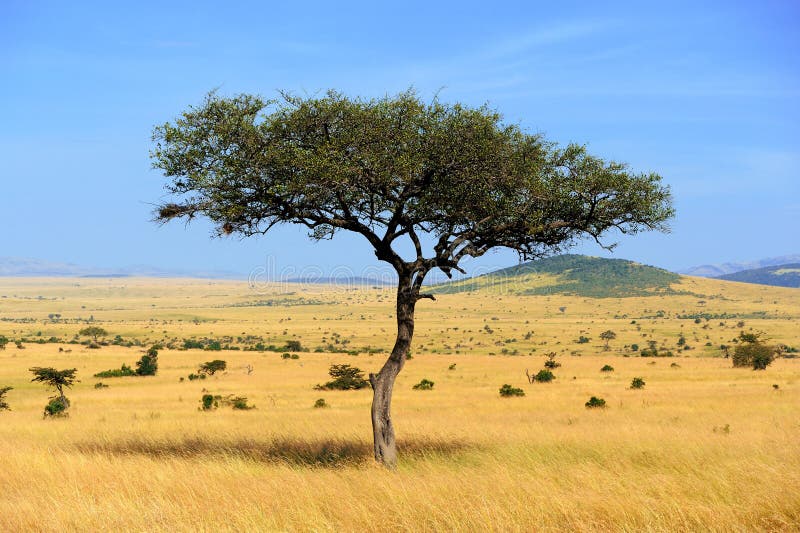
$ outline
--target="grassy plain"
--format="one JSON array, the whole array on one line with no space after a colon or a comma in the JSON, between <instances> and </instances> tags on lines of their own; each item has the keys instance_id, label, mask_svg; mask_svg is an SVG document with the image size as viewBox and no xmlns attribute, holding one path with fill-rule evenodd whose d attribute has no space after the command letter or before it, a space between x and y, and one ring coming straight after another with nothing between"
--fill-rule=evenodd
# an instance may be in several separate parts
<instances>
[{"instance_id":1,"label":"grassy plain","mask_svg":"<svg viewBox=\"0 0 800 533\"><path fill-rule=\"evenodd\" d=\"M763 331L773 341L800 348L800 291L683 277L678 294L620 299L515 295L513 286L437 297L420 303L413 356L397 380L393 408L402 462L394 473L371 463L370 391L324 392L314 390L332 363L350 363L370 372L380 368L393 339L393 291L389 289L259 285L228 281L136 279L4 279L0 279L0 334L24 343L0 352L0 386L14 386L8 396L13 412L0 412L0 530L250 531L255 530L464 530L795 531L800 529L800 359L779 359L764 372L733 368L718 349L744 331ZM90 319L116 337L146 345L156 342L176 347L160 351L158 376L101 380L110 388L95 390L93 373L136 361L145 348L67 344ZM69 394L73 404L68 420L41 420L49 392L30 381L29 366L51 366L78 369L79 382ZM178 349L185 339L217 339L240 348L299 340L306 349L294 361L271 351ZM198 412L204 388L210 393L246 395L256 410ZM528 384L524 372L541 369L546 352L558 353L557 380L548 384ZM205 360L227 359L228 372L202 381L179 381ZM677 354L675 358L640 358L630 345L645 347L650 339ZM504 382L525 389L525 398L501 398L497 391ZM609 402L606 410L587 410L583 404L594 394ZM618 334L606 351L598 335L609 328ZM423 377L436 382L432 391L411 390ZM628 388L633 376L647 381L642 391ZM332 406L326 410L312 407L321 396ZM678 350L682 333L690 350ZM614 366L615 372L600 373L603 364ZM331 353L331 347L360 353ZM62 342L35 343L54 336Z\"/></svg>"}]
</instances>

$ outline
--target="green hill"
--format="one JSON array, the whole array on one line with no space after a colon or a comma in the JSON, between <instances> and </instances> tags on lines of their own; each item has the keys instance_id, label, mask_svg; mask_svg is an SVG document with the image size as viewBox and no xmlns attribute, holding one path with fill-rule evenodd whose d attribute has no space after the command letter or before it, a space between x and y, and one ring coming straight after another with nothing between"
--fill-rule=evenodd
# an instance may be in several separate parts
<instances>
[{"instance_id":1,"label":"green hill","mask_svg":"<svg viewBox=\"0 0 800 533\"><path fill-rule=\"evenodd\" d=\"M610 259L568 254L525 263L480 276L441 284L430 288L433 292L443 294L464 292L485 289L523 295L565 294L597 298L645 296L649 295L675 293L670 284L680 282L680 275L665 270L621 259Z\"/></svg>"},{"instance_id":2,"label":"green hill","mask_svg":"<svg viewBox=\"0 0 800 533\"><path fill-rule=\"evenodd\" d=\"M800 288L800 263L788 264L741 271L735 273L718 276L717 279L775 286L795 288Z\"/></svg>"}]
</instances>

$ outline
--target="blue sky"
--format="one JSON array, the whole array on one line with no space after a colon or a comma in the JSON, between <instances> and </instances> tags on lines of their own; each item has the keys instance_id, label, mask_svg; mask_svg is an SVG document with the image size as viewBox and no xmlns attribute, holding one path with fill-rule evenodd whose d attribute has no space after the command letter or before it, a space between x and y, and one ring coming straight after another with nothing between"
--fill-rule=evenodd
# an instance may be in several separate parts
<instances>
[{"instance_id":1,"label":"blue sky","mask_svg":"<svg viewBox=\"0 0 800 533\"><path fill-rule=\"evenodd\" d=\"M152 205L162 198L163 177L149 167L150 132L216 87L223 94L250 92L272 97L278 88L309 95L331 87L353 95L380 96L414 86L424 96L477 105L488 102L512 122L557 141L586 143L596 155L629 162L635 170L659 172L672 187L678 212L671 234L622 239L614 256L674 269L698 264L750 259L800 252L800 2L634 2L406 3L131 2L124 8L113 2L14 2L0 2L0 200L1 254L111 267L137 264L246 272L269 261L278 269L313 265L327 271L344 264L356 270L376 263L371 251L355 236L317 244L306 240L304 230L288 227L264 238L210 240L210 228L202 223L159 227L149 222ZM471 264L473 270L515 264L516 255L500 251ZM606 256L597 246L585 244L575 251Z\"/></svg>"}]
</instances>

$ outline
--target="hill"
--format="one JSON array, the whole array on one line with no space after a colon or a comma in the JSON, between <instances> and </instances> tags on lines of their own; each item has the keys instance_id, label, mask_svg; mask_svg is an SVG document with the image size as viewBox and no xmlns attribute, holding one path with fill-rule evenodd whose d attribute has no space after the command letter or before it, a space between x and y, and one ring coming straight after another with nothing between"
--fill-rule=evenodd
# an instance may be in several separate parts
<instances>
[{"instance_id":1,"label":"hill","mask_svg":"<svg viewBox=\"0 0 800 533\"><path fill-rule=\"evenodd\" d=\"M441 284L433 287L433 292L444 294L466 292L481 289L491 289L511 294L532 295L562 294L597 298L642 296L675 293L671 285L680 281L682 276L662 269L622 259L610 259L570 254L566 254L536 261L532 261L476 277Z\"/></svg>"},{"instance_id":2,"label":"hill","mask_svg":"<svg viewBox=\"0 0 800 533\"><path fill-rule=\"evenodd\" d=\"M0 276L15 277L84 277L111 278L140 276L149 277L183 277L221 279L241 279L246 278L246 274L227 271L216 270L172 269L155 267L147 265L137 265L121 268L107 268L78 265L72 263L56 262L32 258L0 256Z\"/></svg>"},{"instance_id":3,"label":"hill","mask_svg":"<svg viewBox=\"0 0 800 533\"><path fill-rule=\"evenodd\" d=\"M784 256L774 257L757 260L756 261L700 265L681 270L678 273L691 276L708 277L725 279L722 276L748 270L761 269L767 267L777 266L792 263L800 263L800 255L786 255Z\"/></svg>"},{"instance_id":4,"label":"hill","mask_svg":"<svg viewBox=\"0 0 800 533\"><path fill-rule=\"evenodd\" d=\"M800 263L787 264L747 270L725 275L718 276L717 279L783 287L800 288Z\"/></svg>"}]
</instances>

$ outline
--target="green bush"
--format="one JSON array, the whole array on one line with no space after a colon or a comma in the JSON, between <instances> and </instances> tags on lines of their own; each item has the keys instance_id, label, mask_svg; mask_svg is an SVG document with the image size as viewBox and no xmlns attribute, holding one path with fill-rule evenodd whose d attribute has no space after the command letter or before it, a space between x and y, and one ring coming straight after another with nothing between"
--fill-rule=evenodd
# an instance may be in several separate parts
<instances>
[{"instance_id":1,"label":"green bush","mask_svg":"<svg viewBox=\"0 0 800 533\"><path fill-rule=\"evenodd\" d=\"M585 403L585 408L606 408L606 402L604 399L592 396L589 401Z\"/></svg>"},{"instance_id":2,"label":"green bush","mask_svg":"<svg viewBox=\"0 0 800 533\"><path fill-rule=\"evenodd\" d=\"M591 339L585 336L579 336L578 340L576 342L579 344L589 343Z\"/></svg>"},{"instance_id":3,"label":"green bush","mask_svg":"<svg viewBox=\"0 0 800 533\"><path fill-rule=\"evenodd\" d=\"M135 371L125 364L122 364L121 369L113 369L99 372L93 375L98 378L109 378L122 377L133 376L137 375Z\"/></svg>"},{"instance_id":4,"label":"green bush","mask_svg":"<svg viewBox=\"0 0 800 533\"><path fill-rule=\"evenodd\" d=\"M152 346L140 359L136 364L136 374L140 376L152 376L156 375L158 367L158 351Z\"/></svg>"},{"instance_id":5,"label":"green bush","mask_svg":"<svg viewBox=\"0 0 800 533\"><path fill-rule=\"evenodd\" d=\"M209 394L204 394L201 399L201 409L205 411L214 409L218 407L218 403L213 395Z\"/></svg>"},{"instance_id":6,"label":"green bush","mask_svg":"<svg viewBox=\"0 0 800 533\"><path fill-rule=\"evenodd\" d=\"M635 343L630 345L632 346L630 347L632 351L638 351L639 349L639 345Z\"/></svg>"},{"instance_id":7,"label":"green bush","mask_svg":"<svg viewBox=\"0 0 800 533\"><path fill-rule=\"evenodd\" d=\"M356 390L366 388L370 386L369 382L364 378L363 373L359 368L350 366L349 364L334 365L329 368L329 375L334 379L322 385L317 385L315 388L319 390Z\"/></svg>"},{"instance_id":8,"label":"green bush","mask_svg":"<svg viewBox=\"0 0 800 533\"><path fill-rule=\"evenodd\" d=\"M434 382L431 381L427 379L422 379L419 383L414 385L413 388L415 390L432 390L434 386Z\"/></svg>"},{"instance_id":9,"label":"green bush","mask_svg":"<svg viewBox=\"0 0 800 533\"><path fill-rule=\"evenodd\" d=\"M108 388L109 386L101 382L97 382L94 386L95 389L99 389Z\"/></svg>"},{"instance_id":10,"label":"green bush","mask_svg":"<svg viewBox=\"0 0 800 533\"><path fill-rule=\"evenodd\" d=\"M603 372L613 372L614 370L615 369L611 366L607 364L603 366L600 371Z\"/></svg>"},{"instance_id":11,"label":"green bush","mask_svg":"<svg viewBox=\"0 0 800 533\"><path fill-rule=\"evenodd\" d=\"M290 340L286 342L285 349L291 352L300 352L305 351L302 346L301 342L297 340Z\"/></svg>"},{"instance_id":12,"label":"green bush","mask_svg":"<svg viewBox=\"0 0 800 533\"><path fill-rule=\"evenodd\" d=\"M551 352L546 355L547 359L544 364L544 367L548 369L554 369L560 367L562 363L555 361L556 354L555 352Z\"/></svg>"},{"instance_id":13,"label":"green bush","mask_svg":"<svg viewBox=\"0 0 800 533\"><path fill-rule=\"evenodd\" d=\"M745 367L749 366L756 370L764 370L774 359L774 347L757 342L752 343L742 343L736 346L732 359L734 367Z\"/></svg>"},{"instance_id":14,"label":"green bush","mask_svg":"<svg viewBox=\"0 0 800 533\"><path fill-rule=\"evenodd\" d=\"M10 407L5 398L6 394L11 390L13 390L13 387L2 387L0 390L0 411L5 410L10 410Z\"/></svg>"},{"instance_id":15,"label":"green bush","mask_svg":"<svg viewBox=\"0 0 800 533\"><path fill-rule=\"evenodd\" d=\"M533 380L540 383L548 383L555 379L554 374L550 370L546 369L541 369L533 378Z\"/></svg>"},{"instance_id":16,"label":"green bush","mask_svg":"<svg viewBox=\"0 0 800 533\"><path fill-rule=\"evenodd\" d=\"M255 406L251 405L248 405L248 401L247 397L233 396L227 399L231 406L235 410L248 410L255 409Z\"/></svg>"},{"instance_id":17,"label":"green bush","mask_svg":"<svg viewBox=\"0 0 800 533\"><path fill-rule=\"evenodd\" d=\"M313 408L325 408L329 407L329 405L324 398L320 398L315 401Z\"/></svg>"},{"instance_id":18,"label":"green bush","mask_svg":"<svg viewBox=\"0 0 800 533\"><path fill-rule=\"evenodd\" d=\"M455 370L456 368L456 363L453 363L448 366L448 370Z\"/></svg>"},{"instance_id":19,"label":"green bush","mask_svg":"<svg viewBox=\"0 0 800 533\"><path fill-rule=\"evenodd\" d=\"M634 377L631 383L630 388L635 389L639 389L644 388L645 384L645 382L642 378L638 377Z\"/></svg>"},{"instance_id":20,"label":"green bush","mask_svg":"<svg viewBox=\"0 0 800 533\"><path fill-rule=\"evenodd\" d=\"M525 392L520 388L513 387L509 384L505 384L499 389L499 393L502 397L525 396Z\"/></svg>"},{"instance_id":21,"label":"green bush","mask_svg":"<svg viewBox=\"0 0 800 533\"><path fill-rule=\"evenodd\" d=\"M69 399L58 397L52 397L44 409L44 417L63 417L68 415L67 410L69 407Z\"/></svg>"},{"instance_id":22,"label":"green bush","mask_svg":"<svg viewBox=\"0 0 800 533\"><path fill-rule=\"evenodd\" d=\"M201 380L206 379L206 375L204 374L196 374L192 373L188 375L188 379L191 381L197 380Z\"/></svg>"}]
</instances>

